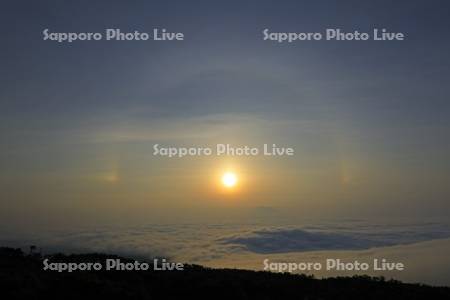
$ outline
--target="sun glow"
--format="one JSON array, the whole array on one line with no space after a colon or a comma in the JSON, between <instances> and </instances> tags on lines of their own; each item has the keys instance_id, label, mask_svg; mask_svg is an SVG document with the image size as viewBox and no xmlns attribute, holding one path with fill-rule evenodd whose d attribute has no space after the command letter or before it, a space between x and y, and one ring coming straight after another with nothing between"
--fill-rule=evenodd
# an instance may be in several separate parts
<instances>
[{"instance_id":1,"label":"sun glow","mask_svg":"<svg viewBox=\"0 0 450 300\"><path fill-rule=\"evenodd\" d=\"M237 183L238 179L236 175L237 174L235 174L231 172L227 172L223 174L222 179L222 183L225 187L230 188L234 187Z\"/></svg>"}]
</instances>

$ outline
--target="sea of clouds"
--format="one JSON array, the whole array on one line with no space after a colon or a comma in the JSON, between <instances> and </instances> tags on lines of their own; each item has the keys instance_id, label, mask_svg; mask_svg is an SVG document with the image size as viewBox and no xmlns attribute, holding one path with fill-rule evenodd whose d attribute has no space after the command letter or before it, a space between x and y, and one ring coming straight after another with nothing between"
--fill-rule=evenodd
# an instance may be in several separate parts
<instances>
[{"instance_id":1,"label":"sea of clouds","mask_svg":"<svg viewBox=\"0 0 450 300\"><path fill-rule=\"evenodd\" d=\"M450 262L446 254L450 248L450 226L438 222L391 224L354 221L315 224L270 226L263 224L198 224L152 225L116 228L101 228L86 230L74 230L70 232L51 231L32 236L28 235L18 236L2 232L1 244L25 248L32 244L42 248L43 253L62 252L100 252L116 254L142 259L149 259L155 257L166 257L176 262L192 263L215 267L228 267L261 270L263 266L262 261L267 258L273 261L282 261L291 262L310 261L314 262L336 257L347 259L369 260L377 257L401 260L407 265L406 271L402 273L381 273L369 275L382 275L408 281L450 285ZM315 272L315 276L352 275L331 273ZM417 262L427 262L422 266Z\"/></svg>"}]
</instances>

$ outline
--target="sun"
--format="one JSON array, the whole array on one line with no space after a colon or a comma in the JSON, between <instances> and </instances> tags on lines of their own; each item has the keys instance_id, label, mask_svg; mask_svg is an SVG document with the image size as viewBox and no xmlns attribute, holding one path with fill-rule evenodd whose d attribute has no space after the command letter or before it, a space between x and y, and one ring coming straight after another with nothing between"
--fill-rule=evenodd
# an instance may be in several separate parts
<instances>
[{"instance_id":1,"label":"sun","mask_svg":"<svg viewBox=\"0 0 450 300\"><path fill-rule=\"evenodd\" d=\"M235 173L231 172L227 172L223 174L222 179L222 183L225 187L230 188L234 187L237 184L238 180L238 179Z\"/></svg>"}]
</instances>

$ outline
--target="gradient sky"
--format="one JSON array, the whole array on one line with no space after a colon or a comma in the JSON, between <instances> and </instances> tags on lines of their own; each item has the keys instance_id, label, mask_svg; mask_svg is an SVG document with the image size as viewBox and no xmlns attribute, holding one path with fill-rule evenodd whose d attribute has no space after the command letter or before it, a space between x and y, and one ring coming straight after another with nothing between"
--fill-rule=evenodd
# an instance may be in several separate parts
<instances>
[{"instance_id":1,"label":"gradient sky","mask_svg":"<svg viewBox=\"0 0 450 300\"><path fill-rule=\"evenodd\" d=\"M449 53L450 5L445 1L316 1L194 1L97 1L3 1L1 5L0 100L0 225L21 228L41 226L78 226L88 224L113 224L173 222L300 220L304 218L338 218L399 217L416 218L448 217L450 210L450 154ZM152 156L152 147L155 143L174 146L210 146L216 143L231 143L235 145L259 145L269 143L295 147L295 157L272 158L264 157L170 159ZM320 31L330 28L371 32L376 27L405 33L407 40L400 42L355 42L309 41L281 44L262 40L262 30L295 32ZM54 32L103 32L105 28L119 28L123 31L151 31L155 28L184 32L185 42L126 42L96 41L59 44L41 39L45 27ZM237 170L242 180L240 189L232 195L224 195L217 186L217 175L229 166Z\"/></svg>"}]
</instances>

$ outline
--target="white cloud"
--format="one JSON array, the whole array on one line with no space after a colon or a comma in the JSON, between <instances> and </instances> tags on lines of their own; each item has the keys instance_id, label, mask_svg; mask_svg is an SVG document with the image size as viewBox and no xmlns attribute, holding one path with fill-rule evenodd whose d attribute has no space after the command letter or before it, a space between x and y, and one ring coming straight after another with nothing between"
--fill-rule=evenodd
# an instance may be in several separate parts
<instances>
[{"instance_id":1,"label":"white cloud","mask_svg":"<svg viewBox=\"0 0 450 300\"><path fill-rule=\"evenodd\" d=\"M228 267L261 270L263 260L267 258L272 261L301 262L322 262L327 258L339 258L346 260L370 261L374 258L385 258L390 260L403 262L406 266L406 270L402 272L364 272L371 275L381 275L407 281L437 284L450 284L450 259L446 254L450 248L450 227L439 223L394 225L390 224L370 224L362 222L311 224L303 226L275 226L222 224L200 225L158 225L124 228L108 228L89 231L74 231L70 233L48 233L33 237L8 237L4 232L2 245L23 246L34 244L43 247L46 252L56 251L77 252L103 252L135 257L140 259L161 256L177 261L200 264L213 267ZM321 271L313 274L320 276L353 275L351 273L327 272Z\"/></svg>"}]
</instances>

